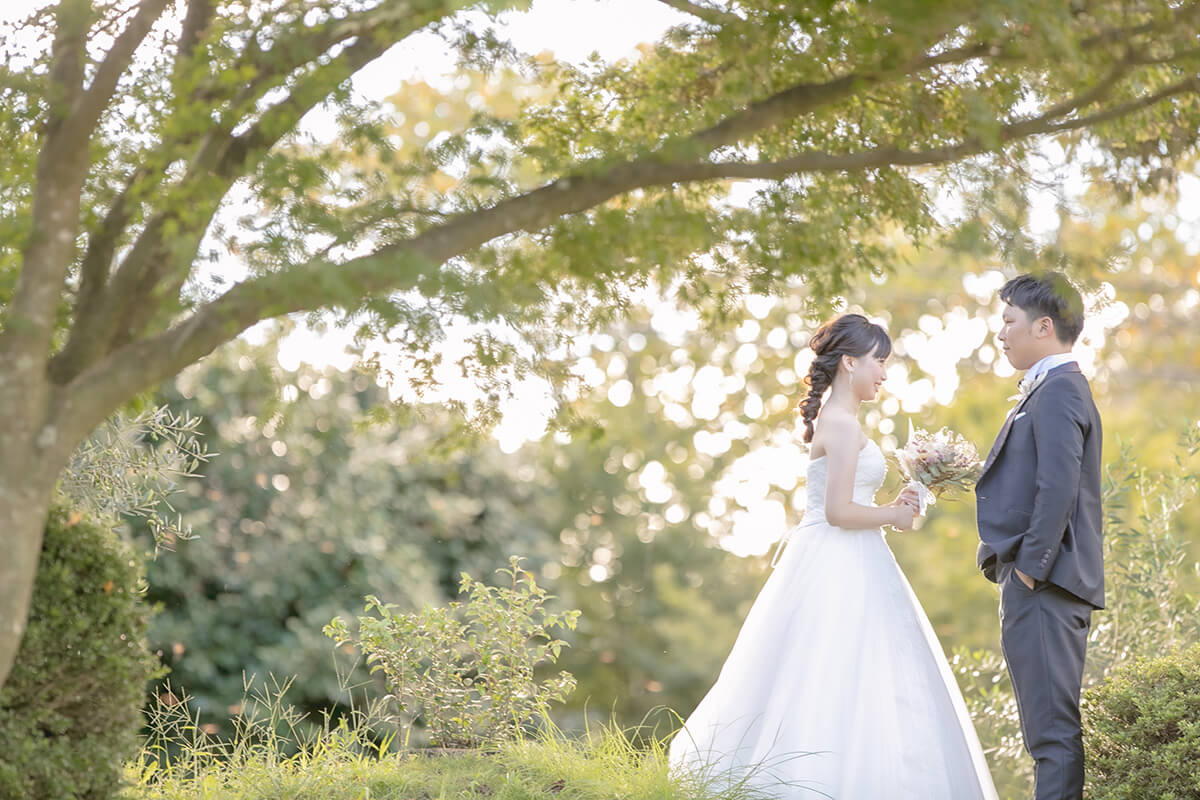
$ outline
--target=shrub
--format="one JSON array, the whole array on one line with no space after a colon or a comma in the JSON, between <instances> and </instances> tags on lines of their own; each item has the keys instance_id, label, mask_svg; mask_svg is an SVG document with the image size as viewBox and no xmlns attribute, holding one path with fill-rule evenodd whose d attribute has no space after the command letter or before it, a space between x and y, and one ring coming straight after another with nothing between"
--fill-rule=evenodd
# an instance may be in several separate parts
<instances>
[{"instance_id":1,"label":"shrub","mask_svg":"<svg viewBox=\"0 0 1200 800\"><path fill-rule=\"evenodd\" d=\"M1089 795L1094 800L1153 798L1160 800L1200 799L1200 644L1153 660L1138 660L1115 671L1108 680L1088 690L1084 699Z\"/></svg>"},{"instance_id":2,"label":"shrub","mask_svg":"<svg viewBox=\"0 0 1200 800\"><path fill-rule=\"evenodd\" d=\"M555 662L565 643L550 636L554 628L574 629L579 611L551 614L543 607L549 596L520 565L520 558L512 557L509 569L497 570L511 579L508 587L491 587L462 573L459 593L468 595L466 603L454 602L443 608L426 607L421 613L399 614L373 596L367 598L366 610L379 615L358 617L359 633L354 636L339 617L324 629L339 645L354 644L364 652L373 672L382 672L388 688L399 704L407 740L413 724L419 717L427 728L431 745L471 747L515 736L537 716L545 716L551 701L562 701L575 687L574 677L565 672L539 683L533 674L538 664Z\"/></svg>"},{"instance_id":3,"label":"shrub","mask_svg":"<svg viewBox=\"0 0 1200 800\"><path fill-rule=\"evenodd\" d=\"M141 562L111 527L82 516L80 512L56 508L49 514L33 596L29 624L11 674L0 694L0 798L110 798L118 788L123 762L139 750L138 731L142 723L140 709L147 683L159 669L144 643L149 611L140 594Z\"/></svg>"}]
</instances>

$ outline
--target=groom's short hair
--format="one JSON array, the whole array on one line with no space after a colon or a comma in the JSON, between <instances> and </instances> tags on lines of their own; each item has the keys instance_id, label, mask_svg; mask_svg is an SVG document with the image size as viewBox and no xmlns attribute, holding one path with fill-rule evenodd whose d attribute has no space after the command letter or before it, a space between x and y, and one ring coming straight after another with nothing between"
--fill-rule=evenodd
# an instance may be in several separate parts
<instances>
[{"instance_id":1,"label":"groom's short hair","mask_svg":"<svg viewBox=\"0 0 1200 800\"><path fill-rule=\"evenodd\" d=\"M1055 334L1059 341L1065 344L1074 345L1082 330L1084 322L1083 303L1081 294L1067 276L1059 272L1049 272L1040 274L1023 274L1007 282L999 291L1002 300L1025 311L1033 320L1049 316L1054 325Z\"/></svg>"}]
</instances>

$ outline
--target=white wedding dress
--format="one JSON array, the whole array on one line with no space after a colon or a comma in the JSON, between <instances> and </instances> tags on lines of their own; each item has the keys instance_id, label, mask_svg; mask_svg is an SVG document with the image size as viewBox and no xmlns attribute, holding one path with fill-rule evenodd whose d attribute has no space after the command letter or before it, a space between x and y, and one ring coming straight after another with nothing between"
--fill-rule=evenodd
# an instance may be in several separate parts
<instances>
[{"instance_id":1,"label":"white wedding dress","mask_svg":"<svg viewBox=\"0 0 1200 800\"><path fill-rule=\"evenodd\" d=\"M938 640L879 529L847 530L831 526L824 518L826 466L824 457L809 462L804 521L789 532L783 554L753 605L714 686L671 742L671 768L697 774L716 789L743 782L770 797L846 800L965 800L997 797L980 744ZM859 452L852 497L857 504L870 505L886 474L886 459L873 441Z\"/></svg>"}]
</instances>

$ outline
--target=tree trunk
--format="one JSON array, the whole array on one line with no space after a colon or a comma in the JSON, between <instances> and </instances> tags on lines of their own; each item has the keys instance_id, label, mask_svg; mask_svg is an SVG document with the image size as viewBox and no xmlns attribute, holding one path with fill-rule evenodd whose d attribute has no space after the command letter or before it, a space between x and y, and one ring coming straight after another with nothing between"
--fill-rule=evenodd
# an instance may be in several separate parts
<instances>
[{"instance_id":1,"label":"tree trunk","mask_svg":"<svg viewBox=\"0 0 1200 800\"><path fill-rule=\"evenodd\" d=\"M0 540L4 545L0 554L0 686L6 681L15 659L25 630L46 520L58 476L70 451L62 441L56 441L54 429L41 426L41 416L30 412L43 411L27 401L29 395L46 396L35 387L16 385L11 378L12 373L0 362L0 458Z\"/></svg>"},{"instance_id":2,"label":"tree trunk","mask_svg":"<svg viewBox=\"0 0 1200 800\"><path fill-rule=\"evenodd\" d=\"M29 480L13 480L13 474L22 472L22 458L13 459L8 452L0 460L0 523L4 528L4 537L7 544L4 558L0 560L0 584L5 588L0 594L0 686L6 681L16 657L27 622L29 607L52 489Z\"/></svg>"}]
</instances>

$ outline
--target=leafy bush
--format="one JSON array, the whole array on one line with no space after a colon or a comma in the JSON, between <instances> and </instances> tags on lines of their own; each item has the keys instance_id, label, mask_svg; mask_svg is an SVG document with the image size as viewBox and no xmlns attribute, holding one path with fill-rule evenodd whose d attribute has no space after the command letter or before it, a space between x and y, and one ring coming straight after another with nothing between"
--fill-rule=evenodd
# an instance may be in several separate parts
<instances>
[{"instance_id":1,"label":"leafy bush","mask_svg":"<svg viewBox=\"0 0 1200 800\"><path fill-rule=\"evenodd\" d=\"M1155 798L1161 800L1200 798L1200 644L1153 660L1140 660L1116 670L1107 680L1085 693L1085 731L1090 797L1094 800L1123 800L1129 798Z\"/></svg>"},{"instance_id":2,"label":"leafy bush","mask_svg":"<svg viewBox=\"0 0 1200 800\"><path fill-rule=\"evenodd\" d=\"M339 645L354 644L364 652L373 672L382 672L390 692L399 704L403 723L410 727L418 718L425 723L431 745L468 747L515 737L534 718L547 715L550 701L562 701L575 687L575 678L565 671L542 682L535 681L534 670L540 663L555 663L565 643L550 636L554 628L574 629L579 611L551 614L544 608L548 595L520 565L521 558L512 557L509 569L497 570L511 579L510 587L491 587L462 573L459 593L468 595L466 603L454 602L443 608L426 607L421 613L394 614L395 607L369 595L366 610L379 615L358 617L359 633L353 635L339 617L324 629Z\"/></svg>"},{"instance_id":3,"label":"leafy bush","mask_svg":"<svg viewBox=\"0 0 1200 800\"><path fill-rule=\"evenodd\" d=\"M123 762L137 752L140 709L147 683L159 669L144 642L149 613L140 593L142 577L141 563L111 527L83 516L80 512L57 508L49 515L32 601L30 621L11 674L0 693L0 798L110 798L116 790Z\"/></svg>"}]
</instances>

